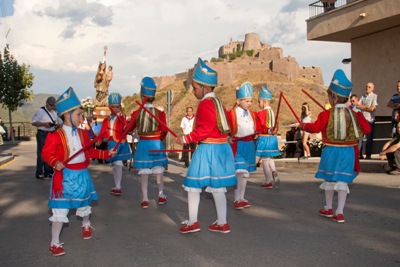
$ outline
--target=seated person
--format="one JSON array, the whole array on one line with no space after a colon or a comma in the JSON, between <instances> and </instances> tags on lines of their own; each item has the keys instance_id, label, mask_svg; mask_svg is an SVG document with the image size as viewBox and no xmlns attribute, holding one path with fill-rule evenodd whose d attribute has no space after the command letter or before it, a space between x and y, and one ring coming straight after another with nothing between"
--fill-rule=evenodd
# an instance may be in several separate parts
<instances>
[{"instance_id":1,"label":"seated person","mask_svg":"<svg viewBox=\"0 0 400 267\"><path fill-rule=\"evenodd\" d=\"M399 175L400 173L400 134L399 136L400 130L400 122L397 126L397 131L398 135L384 145L380 154L379 155L380 159L383 160L387 158L390 169L387 173L390 174L395 175Z\"/></svg>"},{"instance_id":2,"label":"seated person","mask_svg":"<svg viewBox=\"0 0 400 267\"><path fill-rule=\"evenodd\" d=\"M291 130L287 131L286 134L286 142L291 142L286 144L286 158L294 157L296 152L296 143L292 143L291 141L295 141L296 132L300 130L294 126L291 126Z\"/></svg>"}]
</instances>

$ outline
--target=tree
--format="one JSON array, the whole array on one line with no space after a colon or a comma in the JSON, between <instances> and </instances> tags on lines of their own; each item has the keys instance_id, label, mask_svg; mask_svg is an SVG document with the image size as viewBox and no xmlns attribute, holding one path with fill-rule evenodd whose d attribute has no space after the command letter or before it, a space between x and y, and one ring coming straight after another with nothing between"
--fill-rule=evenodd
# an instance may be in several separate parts
<instances>
[{"instance_id":1,"label":"tree","mask_svg":"<svg viewBox=\"0 0 400 267\"><path fill-rule=\"evenodd\" d=\"M30 66L25 64L19 65L17 61L11 54L9 50L9 45L5 46L3 55L0 54L0 102L3 108L8 109L10 125L9 131L12 141L15 140L13 131L12 120L12 112L16 111L19 107L23 106L24 102L32 99L33 95L33 91L28 89L32 87L34 77L32 73L30 73Z\"/></svg>"}]
</instances>

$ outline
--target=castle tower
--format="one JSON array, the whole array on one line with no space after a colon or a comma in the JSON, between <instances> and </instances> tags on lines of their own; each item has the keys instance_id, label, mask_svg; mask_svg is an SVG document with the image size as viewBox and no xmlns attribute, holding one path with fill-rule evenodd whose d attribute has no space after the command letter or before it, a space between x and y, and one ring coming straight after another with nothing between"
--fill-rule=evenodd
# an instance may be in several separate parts
<instances>
[{"instance_id":1,"label":"castle tower","mask_svg":"<svg viewBox=\"0 0 400 267\"><path fill-rule=\"evenodd\" d=\"M259 35L256 33L248 33L246 34L245 35L245 39L244 46L243 50L245 51L252 50L257 51L261 50L261 43L259 39Z\"/></svg>"}]
</instances>

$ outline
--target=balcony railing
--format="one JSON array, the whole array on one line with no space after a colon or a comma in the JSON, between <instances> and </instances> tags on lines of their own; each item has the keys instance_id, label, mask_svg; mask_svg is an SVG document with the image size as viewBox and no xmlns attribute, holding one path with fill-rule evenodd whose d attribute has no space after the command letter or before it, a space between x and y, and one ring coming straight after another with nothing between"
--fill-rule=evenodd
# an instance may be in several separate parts
<instances>
[{"instance_id":1,"label":"balcony railing","mask_svg":"<svg viewBox=\"0 0 400 267\"><path fill-rule=\"evenodd\" d=\"M309 12L310 18L333 10L351 3L356 1L358 0L321 0L313 3L309 5Z\"/></svg>"}]
</instances>

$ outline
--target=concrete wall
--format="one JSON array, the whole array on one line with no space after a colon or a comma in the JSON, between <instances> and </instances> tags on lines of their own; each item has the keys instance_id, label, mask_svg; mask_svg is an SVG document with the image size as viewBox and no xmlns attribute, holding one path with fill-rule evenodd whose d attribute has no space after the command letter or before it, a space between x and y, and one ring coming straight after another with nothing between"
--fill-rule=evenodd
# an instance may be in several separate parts
<instances>
[{"instance_id":1,"label":"concrete wall","mask_svg":"<svg viewBox=\"0 0 400 267\"><path fill-rule=\"evenodd\" d=\"M375 88L374 92L378 95L378 107L376 113L379 116L387 116L391 114L391 109L387 108L386 106L391 96L397 92L397 83L400 79L400 26L352 40L351 47L352 66L351 67L354 92L360 95L364 93L366 84L371 81L375 84Z\"/></svg>"}]
</instances>

